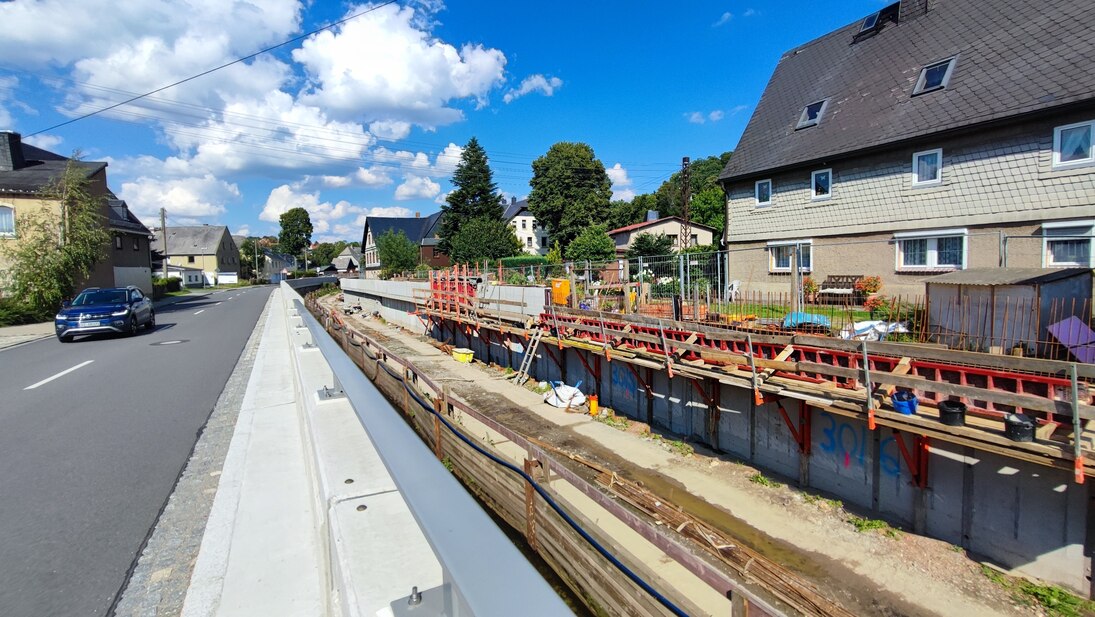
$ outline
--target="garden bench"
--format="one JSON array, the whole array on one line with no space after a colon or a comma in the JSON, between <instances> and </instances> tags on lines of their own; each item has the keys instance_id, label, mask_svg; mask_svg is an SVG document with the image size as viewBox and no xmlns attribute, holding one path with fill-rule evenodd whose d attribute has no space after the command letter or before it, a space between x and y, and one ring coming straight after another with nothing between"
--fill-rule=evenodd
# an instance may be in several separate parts
<instances>
[{"instance_id":1,"label":"garden bench","mask_svg":"<svg viewBox=\"0 0 1095 617\"><path fill-rule=\"evenodd\" d=\"M820 299L835 300L842 297L852 298L855 293L855 282L864 276L862 275L828 275L820 285L818 295Z\"/></svg>"}]
</instances>

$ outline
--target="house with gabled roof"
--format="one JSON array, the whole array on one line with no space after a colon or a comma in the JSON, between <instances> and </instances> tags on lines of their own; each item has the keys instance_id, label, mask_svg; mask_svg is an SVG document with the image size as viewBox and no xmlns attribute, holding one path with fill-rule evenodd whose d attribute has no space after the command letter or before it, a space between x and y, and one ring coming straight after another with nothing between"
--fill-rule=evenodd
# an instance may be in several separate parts
<instances>
[{"instance_id":1,"label":"house with gabled roof","mask_svg":"<svg viewBox=\"0 0 1095 617\"><path fill-rule=\"evenodd\" d=\"M636 238L641 234L664 235L672 241L672 250L677 251L681 250L681 241L684 230L684 218L677 216L657 218L657 211L649 211L647 220L610 230L606 233L615 241L617 254L622 255L626 253ZM690 222L689 226L691 230L688 247L709 246L714 242L716 230L711 227L694 222Z\"/></svg>"},{"instance_id":2,"label":"house with gabled roof","mask_svg":"<svg viewBox=\"0 0 1095 617\"><path fill-rule=\"evenodd\" d=\"M529 210L527 198L521 201L512 196L510 203L504 210L503 219L506 224L510 225L521 244L523 252L527 254L546 256L550 249L549 234L547 229L539 223Z\"/></svg>"},{"instance_id":3,"label":"house with gabled roof","mask_svg":"<svg viewBox=\"0 0 1095 617\"><path fill-rule=\"evenodd\" d=\"M877 275L883 279L883 294L923 293L923 281L934 274L974 267L1095 267L1095 68L1095 13L1089 0L1048 0L1036 4L1020 0L905 0L784 53L720 179L727 196L728 275L751 290L787 290L793 247L801 269L820 281L831 275Z\"/></svg>"},{"instance_id":4,"label":"house with gabled roof","mask_svg":"<svg viewBox=\"0 0 1095 617\"><path fill-rule=\"evenodd\" d=\"M11 131L0 131L0 243L19 242L18 231L20 218L47 212L59 219L62 215L60 201L44 196L44 192L63 175L69 164L74 164L88 182L87 188L92 195L102 198L102 222L111 232L111 246L103 248L103 257L92 269L86 280L79 282L77 287L92 286L110 287L134 284L147 293L151 293L151 268L148 241L149 231L128 208L124 201L117 199L107 185L106 162L73 161L66 157L22 142L21 134ZM9 265L0 257L0 286L4 286Z\"/></svg>"},{"instance_id":5,"label":"house with gabled roof","mask_svg":"<svg viewBox=\"0 0 1095 617\"><path fill-rule=\"evenodd\" d=\"M332 259L332 264L338 274L344 274L357 273L361 269L362 255L358 247L347 245L337 256Z\"/></svg>"},{"instance_id":6,"label":"house with gabled roof","mask_svg":"<svg viewBox=\"0 0 1095 617\"><path fill-rule=\"evenodd\" d=\"M219 283L237 283L240 266L240 257L239 250L227 227L218 225L201 225L197 226L169 226L164 234L162 229L153 236L152 248L166 259L168 264L200 269L204 273L205 285L215 285Z\"/></svg>"},{"instance_id":7,"label":"house with gabled roof","mask_svg":"<svg viewBox=\"0 0 1095 617\"><path fill-rule=\"evenodd\" d=\"M419 246L420 257L419 261L432 267L444 267L450 264L450 259L438 248L439 240L437 236L441 215L440 211L423 218L418 212L414 217L388 217L370 216L366 218L362 239L361 259L362 263L361 272L363 278L378 278L382 265L376 243L377 239L389 231L403 232L409 240Z\"/></svg>"}]
</instances>

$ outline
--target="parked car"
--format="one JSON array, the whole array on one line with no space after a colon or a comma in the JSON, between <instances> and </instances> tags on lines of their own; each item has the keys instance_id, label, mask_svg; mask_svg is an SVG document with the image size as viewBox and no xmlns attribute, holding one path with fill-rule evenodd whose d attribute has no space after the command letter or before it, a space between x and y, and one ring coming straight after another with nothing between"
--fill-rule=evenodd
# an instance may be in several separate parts
<instances>
[{"instance_id":1,"label":"parked car","mask_svg":"<svg viewBox=\"0 0 1095 617\"><path fill-rule=\"evenodd\" d=\"M71 342L73 336L84 334L107 333L122 333L135 336L139 327L144 326L150 330L155 327L155 314L151 300L136 287L130 286L123 288L89 288L82 291L71 303L65 302L62 308L55 317L56 336L63 343Z\"/></svg>"}]
</instances>

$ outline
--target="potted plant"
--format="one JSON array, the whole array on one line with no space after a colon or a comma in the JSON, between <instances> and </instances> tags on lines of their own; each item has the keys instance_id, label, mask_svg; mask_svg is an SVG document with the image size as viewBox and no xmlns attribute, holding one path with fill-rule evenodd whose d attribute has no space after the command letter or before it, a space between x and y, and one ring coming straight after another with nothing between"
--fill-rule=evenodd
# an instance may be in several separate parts
<instances>
[{"instance_id":1,"label":"potted plant","mask_svg":"<svg viewBox=\"0 0 1095 617\"><path fill-rule=\"evenodd\" d=\"M819 292L819 285L811 276L805 276L802 281L802 289L807 302L812 304L817 302L817 295Z\"/></svg>"}]
</instances>

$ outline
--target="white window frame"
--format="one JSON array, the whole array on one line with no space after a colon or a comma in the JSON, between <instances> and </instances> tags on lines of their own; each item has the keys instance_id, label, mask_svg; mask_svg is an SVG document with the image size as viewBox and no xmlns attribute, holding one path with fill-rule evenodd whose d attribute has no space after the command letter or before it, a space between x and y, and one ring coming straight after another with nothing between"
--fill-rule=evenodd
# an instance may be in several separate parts
<instances>
[{"instance_id":1,"label":"white window frame","mask_svg":"<svg viewBox=\"0 0 1095 617\"><path fill-rule=\"evenodd\" d=\"M946 89L955 67L958 56L953 57L929 63L923 66L911 96L915 96ZM926 89L925 83L928 70L945 63L949 64L948 65L942 80L938 86Z\"/></svg>"},{"instance_id":2,"label":"white window frame","mask_svg":"<svg viewBox=\"0 0 1095 617\"><path fill-rule=\"evenodd\" d=\"M15 210L14 206L6 204L0 204L0 209L6 210L10 212L12 225L11 231L0 231L0 237L8 238L15 237L16 223Z\"/></svg>"},{"instance_id":3,"label":"white window frame","mask_svg":"<svg viewBox=\"0 0 1095 617\"><path fill-rule=\"evenodd\" d=\"M895 271L902 272L947 271L960 270L968 268L969 243L968 238L968 229L964 228L894 233L895 247ZM937 244L938 238L962 237L962 251L961 264L956 266L948 264L938 265L938 249ZM903 243L908 240L922 240L928 240L927 255L927 265L905 265Z\"/></svg>"},{"instance_id":4,"label":"white window frame","mask_svg":"<svg viewBox=\"0 0 1095 617\"><path fill-rule=\"evenodd\" d=\"M1055 127L1053 137L1052 169L1068 169L1079 167L1095 165L1095 120L1093 120ZM1082 127L1086 127L1089 132L1089 146L1091 151L1089 156L1083 159L1072 161L1063 162L1060 160L1061 150L1061 135L1063 131Z\"/></svg>"},{"instance_id":5,"label":"white window frame","mask_svg":"<svg viewBox=\"0 0 1095 617\"><path fill-rule=\"evenodd\" d=\"M811 174L810 193L811 201L821 201L828 200L832 198L834 186L832 168L813 171ZM816 193L816 179L818 175L827 173L829 178L828 193L824 195L818 196Z\"/></svg>"},{"instance_id":6,"label":"white window frame","mask_svg":"<svg viewBox=\"0 0 1095 617\"><path fill-rule=\"evenodd\" d=\"M773 189L774 185L771 179L757 180L754 185L754 191L755 207L763 207L771 205L774 200L774 196ZM759 186L764 183L768 183L768 200L761 202L759 196Z\"/></svg>"},{"instance_id":7,"label":"white window frame","mask_svg":"<svg viewBox=\"0 0 1095 617\"><path fill-rule=\"evenodd\" d=\"M934 149L914 152L912 156L912 166L911 173L912 187L917 188L935 186L940 186L943 182L943 172L944 166L943 151L940 147ZM939 159L938 172L937 178L930 180L923 181L919 180L918 169L918 159L924 155L937 154Z\"/></svg>"},{"instance_id":8,"label":"white window frame","mask_svg":"<svg viewBox=\"0 0 1095 617\"><path fill-rule=\"evenodd\" d=\"M810 259L808 265L799 267L799 272L812 272L813 254L812 243L812 239L799 239L795 240L768 241L765 248L768 256L769 273L790 273L792 270L790 262L786 268L776 266L775 258L776 252L772 249L793 246L806 246L810 247ZM801 264L801 254L799 260Z\"/></svg>"},{"instance_id":9,"label":"white window frame","mask_svg":"<svg viewBox=\"0 0 1095 617\"><path fill-rule=\"evenodd\" d=\"M1057 221L1042 224L1043 235L1042 250L1042 267L1086 267L1095 268L1095 219L1087 220ZM1056 240L1075 240L1079 238L1072 236L1054 236L1045 232L1048 230L1075 227L1088 227L1088 235L1090 236L1089 259L1087 264L1075 262L1054 262L1050 260L1049 243Z\"/></svg>"},{"instance_id":10,"label":"white window frame","mask_svg":"<svg viewBox=\"0 0 1095 617\"><path fill-rule=\"evenodd\" d=\"M799 121L796 126L796 130L810 127L818 125L822 119L827 109L829 98L814 101L804 106L800 115ZM813 120L809 119L807 114L809 107L819 104L821 104L816 117Z\"/></svg>"}]
</instances>

